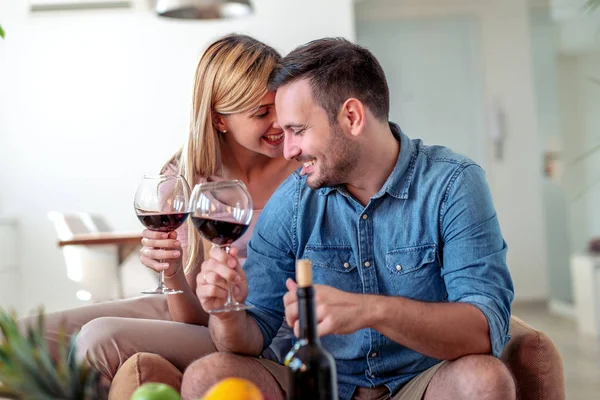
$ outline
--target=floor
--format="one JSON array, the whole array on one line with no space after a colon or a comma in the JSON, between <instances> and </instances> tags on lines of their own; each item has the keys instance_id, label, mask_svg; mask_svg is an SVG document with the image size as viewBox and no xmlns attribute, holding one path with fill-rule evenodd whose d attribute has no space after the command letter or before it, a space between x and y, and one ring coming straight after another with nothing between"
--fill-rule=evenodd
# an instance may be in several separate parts
<instances>
[{"instance_id":1,"label":"floor","mask_svg":"<svg viewBox=\"0 0 600 400\"><path fill-rule=\"evenodd\" d=\"M600 339L578 334L575 320L567 317L556 316L549 313L545 304L536 303L532 304L513 304L513 314L517 316L536 328L543 331L551 337L556 344L563 358L565 373L567 400L595 400L600 399Z\"/></svg>"}]
</instances>

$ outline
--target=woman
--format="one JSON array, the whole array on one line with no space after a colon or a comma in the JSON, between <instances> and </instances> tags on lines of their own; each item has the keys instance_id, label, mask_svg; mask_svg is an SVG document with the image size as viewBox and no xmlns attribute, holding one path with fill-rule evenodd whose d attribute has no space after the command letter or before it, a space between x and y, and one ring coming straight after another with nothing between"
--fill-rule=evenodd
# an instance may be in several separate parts
<instances>
[{"instance_id":1,"label":"woman","mask_svg":"<svg viewBox=\"0 0 600 400\"><path fill-rule=\"evenodd\" d=\"M250 37L242 35L229 35L211 44L203 54L196 69L191 123L189 137L182 149L163 168L163 174L182 174L191 186L200 182L227 179L239 179L245 183L252 197L254 206L253 223L278 185L297 167L297 163L284 160L282 155L283 143L283 132L276 122L274 93L267 91L267 80L280 56L274 49ZM151 352L166 358L181 371L195 359L215 350L207 329L208 315L202 308L195 294L196 278L208 247L204 245L192 224L185 224L175 232L163 233L145 230L143 234L141 256L142 263L155 271L165 270L166 284L171 288L183 290L184 294L165 296L149 296L83 307L46 316L50 345L55 344L61 320L66 320L68 335L81 328L76 340L77 358L85 360L100 371L104 378L112 380L117 370L129 357L138 352ZM253 224L246 234L234 244L243 258Z\"/></svg>"}]
</instances>

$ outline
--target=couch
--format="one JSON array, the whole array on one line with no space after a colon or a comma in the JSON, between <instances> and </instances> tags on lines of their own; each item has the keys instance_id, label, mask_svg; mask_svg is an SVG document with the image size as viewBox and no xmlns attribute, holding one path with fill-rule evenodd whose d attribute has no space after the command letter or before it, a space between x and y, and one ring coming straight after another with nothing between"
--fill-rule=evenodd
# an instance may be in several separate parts
<instances>
[{"instance_id":1,"label":"couch","mask_svg":"<svg viewBox=\"0 0 600 400\"><path fill-rule=\"evenodd\" d=\"M514 375L517 388L518 399L525 400L565 400L565 384L562 360L557 348L550 338L542 332L535 329L516 317L512 315L509 332L512 337L502 354L501 358ZM110 391L109 400L128 400L137 387L146 382L160 382L168 384L177 389L181 387L182 372L165 359L157 355L148 353L138 353L126 361L115 376Z\"/></svg>"}]
</instances>

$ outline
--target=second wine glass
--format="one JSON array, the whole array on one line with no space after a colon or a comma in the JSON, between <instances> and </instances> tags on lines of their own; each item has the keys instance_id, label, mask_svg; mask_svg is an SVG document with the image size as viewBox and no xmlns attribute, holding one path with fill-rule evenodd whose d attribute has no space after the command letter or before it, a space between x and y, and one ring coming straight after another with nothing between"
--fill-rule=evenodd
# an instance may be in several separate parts
<instances>
[{"instance_id":1,"label":"second wine glass","mask_svg":"<svg viewBox=\"0 0 600 400\"><path fill-rule=\"evenodd\" d=\"M144 176L139 184L135 194L134 205L137 216L141 223L146 226L149 230L168 233L173 231L179 227L185 221L188 216L189 187L187 182L183 176L158 175L156 176ZM159 272L159 286L155 289L148 290L141 292L144 294L179 294L184 291L172 289L166 286L164 280L164 269Z\"/></svg>"},{"instance_id":2,"label":"second wine glass","mask_svg":"<svg viewBox=\"0 0 600 400\"><path fill-rule=\"evenodd\" d=\"M246 232L252 220L253 206L251 197L244 183L238 180L225 180L227 181L210 182L199 184L194 187L190 200L190 216L194 225L201 235L214 245L224 248L226 252L230 251L230 246ZM228 281L227 294L227 300L222 308L205 311L212 313L246 310L254 306L238 302L233 298L231 283Z\"/></svg>"}]
</instances>

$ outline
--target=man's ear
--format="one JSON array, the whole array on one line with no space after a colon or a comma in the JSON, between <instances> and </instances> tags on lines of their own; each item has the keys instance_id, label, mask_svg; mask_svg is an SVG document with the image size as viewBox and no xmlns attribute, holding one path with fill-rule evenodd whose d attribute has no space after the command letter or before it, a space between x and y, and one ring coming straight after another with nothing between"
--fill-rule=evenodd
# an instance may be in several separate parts
<instances>
[{"instance_id":1,"label":"man's ear","mask_svg":"<svg viewBox=\"0 0 600 400\"><path fill-rule=\"evenodd\" d=\"M219 132L227 132L227 126L225 116L219 113L213 111L211 116L213 125Z\"/></svg>"},{"instance_id":2,"label":"man's ear","mask_svg":"<svg viewBox=\"0 0 600 400\"><path fill-rule=\"evenodd\" d=\"M340 124L344 130L353 136L358 136L363 132L366 121L365 122L366 115L365 108L362 102L355 98L349 98L344 102L339 115Z\"/></svg>"}]
</instances>

